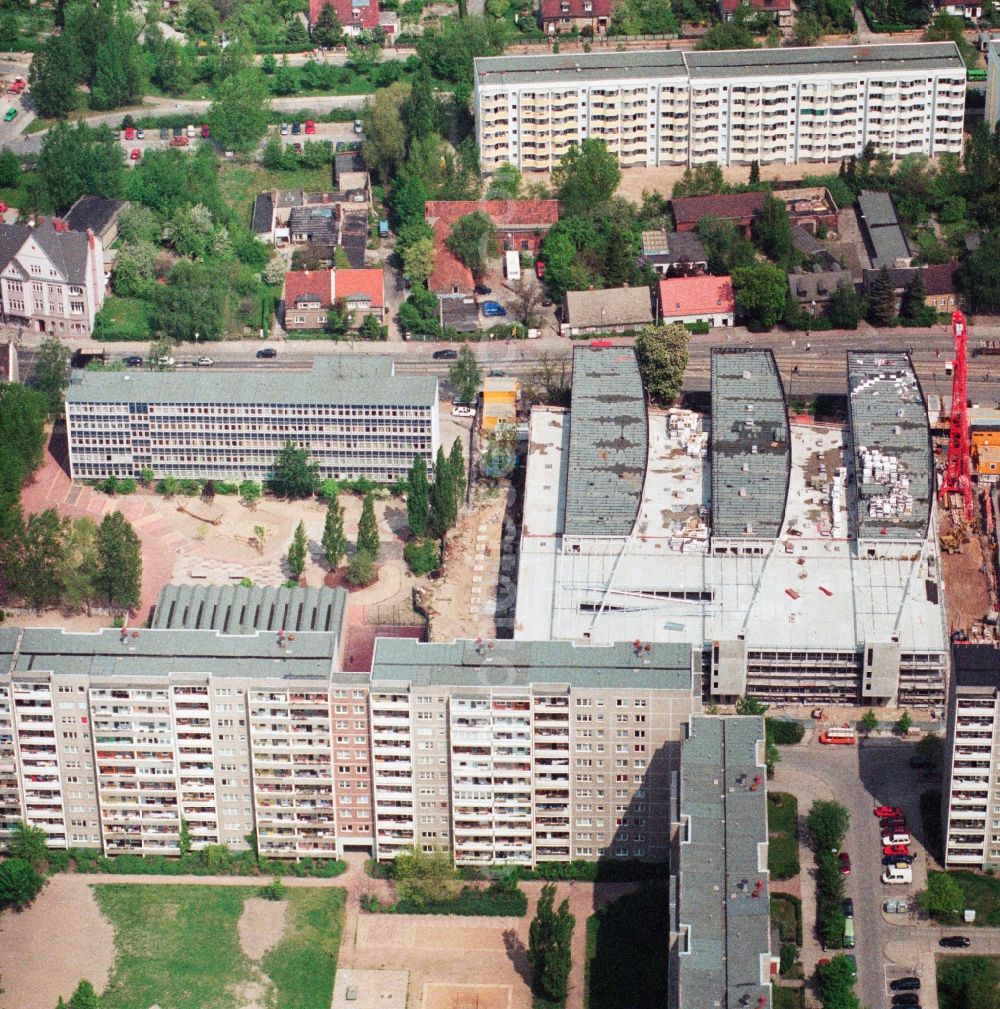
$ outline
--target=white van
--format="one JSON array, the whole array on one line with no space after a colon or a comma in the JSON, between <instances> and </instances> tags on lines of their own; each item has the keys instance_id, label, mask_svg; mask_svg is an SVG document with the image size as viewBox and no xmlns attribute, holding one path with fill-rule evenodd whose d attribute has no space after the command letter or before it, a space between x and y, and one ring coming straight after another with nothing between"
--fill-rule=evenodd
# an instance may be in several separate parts
<instances>
[{"instance_id":1,"label":"white van","mask_svg":"<svg viewBox=\"0 0 1000 1009\"><path fill-rule=\"evenodd\" d=\"M908 884L912 883L912 871L910 866L897 865L887 867L881 878L883 884Z\"/></svg>"},{"instance_id":2,"label":"white van","mask_svg":"<svg viewBox=\"0 0 1000 1009\"><path fill-rule=\"evenodd\" d=\"M506 276L509 281L516 281L520 280L521 274L520 257L518 252L514 251L507 251L505 254L505 268Z\"/></svg>"},{"instance_id":3,"label":"white van","mask_svg":"<svg viewBox=\"0 0 1000 1009\"><path fill-rule=\"evenodd\" d=\"M910 836L906 833L895 833L891 834L886 834L882 836L882 842L883 846L900 845L909 845L911 842Z\"/></svg>"}]
</instances>

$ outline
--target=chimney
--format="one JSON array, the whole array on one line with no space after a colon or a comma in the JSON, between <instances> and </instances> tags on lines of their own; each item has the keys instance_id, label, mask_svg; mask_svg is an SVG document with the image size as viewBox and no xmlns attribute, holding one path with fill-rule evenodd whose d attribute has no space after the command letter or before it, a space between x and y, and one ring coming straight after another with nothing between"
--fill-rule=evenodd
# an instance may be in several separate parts
<instances>
[{"instance_id":1,"label":"chimney","mask_svg":"<svg viewBox=\"0 0 1000 1009\"><path fill-rule=\"evenodd\" d=\"M92 250L95 248L95 238L93 230L90 228L87 229L88 244Z\"/></svg>"}]
</instances>

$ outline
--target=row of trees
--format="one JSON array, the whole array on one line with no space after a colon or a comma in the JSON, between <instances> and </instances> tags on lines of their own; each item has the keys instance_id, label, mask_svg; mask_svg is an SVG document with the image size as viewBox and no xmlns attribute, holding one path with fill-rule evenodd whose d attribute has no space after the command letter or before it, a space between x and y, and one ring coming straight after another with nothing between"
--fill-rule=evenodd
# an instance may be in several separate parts
<instances>
[{"instance_id":1,"label":"row of trees","mask_svg":"<svg viewBox=\"0 0 1000 1009\"><path fill-rule=\"evenodd\" d=\"M418 575L435 570L440 564L440 546L431 536L442 542L448 531L455 526L466 491L467 480L465 459L460 439L456 438L448 455L439 447L434 467L434 483L430 484L427 466L422 456L416 456L407 477L407 518L412 537L404 549L404 557L412 571Z\"/></svg>"},{"instance_id":2,"label":"row of trees","mask_svg":"<svg viewBox=\"0 0 1000 1009\"><path fill-rule=\"evenodd\" d=\"M533 987L538 999L536 1005L564 1006L568 992L568 981L572 962L571 946L576 917L569 911L569 902L566 898L555 908L556 883L546 883L543 887L539 899L535 916L529 927L528 957L533 969Z\"/></svg>"},{"instance_id":3,"label":"row of trees","mask_svg":"<svg viewBox=\"0 0 1000 1009\"><path fill-rule=\"evenodd\" d=\"M817 927L824 946L830 948L838 948L842 945L845 925L845 918L843 910L844 885L837 854L847 833L850 821L849 811L839 803L828 800L817 800L812 803L807 819L807 827L813 839L817 863Z\"/></svg>"}]
</instances>

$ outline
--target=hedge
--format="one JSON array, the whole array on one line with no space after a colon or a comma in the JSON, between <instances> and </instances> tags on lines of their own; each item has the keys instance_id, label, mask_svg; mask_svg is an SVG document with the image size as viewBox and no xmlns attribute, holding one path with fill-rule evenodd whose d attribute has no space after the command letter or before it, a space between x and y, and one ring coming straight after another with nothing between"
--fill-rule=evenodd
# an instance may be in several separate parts
<instances>
[{"instance_id":1,"label":"hedge","mask_svg":"<svg viewBox=\"0 0 1000 1009\"><path fill-rule=\"evenodd\" d=\"M772 893L770 897L770 911L772 919L778 928L781 943L794 943L800 947L803 942L802 907L800 898L791 894L781 893ZM786 905L789 910L785 911L779 909L779 905Z\"/></svg>"},{"instance_id":2,"label":"hedge","mask_svg":"<svg viewBox=\"0 0 1000 1009\"><path fill-rule=\"evenodd\" d=\"M650 862L633 859L618 860L614 859L600 859L596 861L540 862L533 870L526 867L519 869L519 878L523 880L603 882L627 882L668 879L670 874L668 862Z\"/></svg>"},{"instance_id":3,"label":"hedge","mask_svg":"<svg viewBox=\"0 0 1000 1009\"><path fill-rule=\"evenodd\" d=\"M776 718L765 718L766 731L770 740L778 745L794 745L800 742L804 735L804 727L800 722L788 719Z\"/></svg>"},{"instance_id":4,"label":"hedge","mask_svg":"<svg viewBox=\"0 0 1000 1009\"><path fill-rule=\"evenodd\" d=\"M346 871L346 865L342 860L309 859L297 862L276 861L263 858L258 860L252 851L234 852L222 846L210 846L210 849L191 853L182 857L126 855L108 857L93 849L75 849L70 852L51 852L48 860L53 871L68 871L73 862L77 872L140 875L229 875L233 876L284 875L300 877L333 878Z\"/></svg>"},{"instance_id":5,"label":"hedge","mask_svg":"<svg viewBox=\"0 0 1000 1009\"><path fill-rule=\"evenodd\" d=\"M417 903L401 900L391 904L384 904L377 899L366 895L362 900L362 909L374 913L475 916L512 917L526 916L528 905L527 897L522 891L498 886L492 886L487 889L464 887L456 897L446 900Z\"/></svg>"}]
</instances>

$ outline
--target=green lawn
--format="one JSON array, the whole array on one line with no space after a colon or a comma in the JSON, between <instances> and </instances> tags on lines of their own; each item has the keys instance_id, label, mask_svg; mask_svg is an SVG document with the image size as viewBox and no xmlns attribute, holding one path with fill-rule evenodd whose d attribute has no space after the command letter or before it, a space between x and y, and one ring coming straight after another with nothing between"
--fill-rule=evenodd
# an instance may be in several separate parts
<instances>
[{"instance_id":1,"label":"green lawn","mask_svg":"<svg viewBox=\"0 0 1000 1009\"><path fill-rule=\"evenodd\" d=\"M293 171L269 171L255 165L239 165L226 163L219 170L219 187L226 201L238 210L242 219L249 222L255 197L260 193L274 189L305 189L309 191L329 191L333 188L332 167L328 165L317 169L300 169Z\"/></svg>"},{"instance_id":2,"label":"green lawn","mask_svg":"<svg viewBox=\"0 0 1000 1009\"><path fill-rule=\"evenodd\" d=\"M151 338L148 318L149 304L142 299L108 296L95 323L95 339L111 341L142 341Z\"/></svg>"},{"instance_id":3,"label":"green lawn","mask_svg":"<svg viewBox=\"0 0 1000 1009\"><path fill-rule=\"evenodd\" d=\"M996 927L1000 925L1000 878L984 875L966 870L955 870L948 873L960 886L965 896L965 907L976 911L976 925Z\"/></svg>"},{"instance_id":4,"label":"green lawn","mask_svg":"<svg viewBox=\"0 0 1000 1009\"><path fill-rule=\"evenodd\" d=\"M773 1009L802 1009L804 1002L804 988L791 988L774 986L772 989L772 997Z\"/></svg>"},{"instance_id":5,"label":"green lawn","mask_svg":"<svg viewBox=\"0 0 1000 1009\"><path fill-rule=\"evenodd\" d=\"M602 908L587 920L587 960L585 974L585 1005L592 1009L632 1009L666 1004L668 985L666 952L669 940L668 891L662 884L651 884Z\"/></svg>"},{"instance_id":6,"label":"green lawn","mask_svg":"<svg viewBox=\"0 0 1000 1009\"><path fill-rule=\"evenodd\" d=\"M937 963L938 1002L941 1009L995 1009L997 1002L997 990L1000 985L1000 957L973 956L941 957Z\"/></svg>"},{"instance_id":7,"label":"green lawn","mask_svg":"<svg viewBox=\"0 0 1000 1009\"><path fill-rule=\"evenodd\" d=\"M772 894L770 898L770 914L772 921L778 926L781 942L799 944L801 931L800 917L801 913L800 903L793 896L782 894Z\"/></svg>"},{"instance_id":8,"label":"green lawn","mask_svg":"<svg viewBox=\"0 0 1000 1009\"><path fill-rule=\"evenodd\" d=\"M797 875L800 870L797 839L798 811L796 798L789 793L772 792L768 793L768 828L769 834L768 867L774 880L787 880Z\"/></svg>"},{"instance_id":9,"label":"green lawn","mask_svg":"<svg viewBox=\"0 0 1000 1009\"><path fill-rule=\"evenodd\" d=\"M236 1009L242 1003L237 993L245 985L257 983L270 989L269 1006L273 1009L329 1009L343 917L344 891L338 888L298 888L286 890L288 905L285 932L281 940L258 967L242 953L236 930L245 899L258 893L256 887L230 886L105 884L94 887L97 902L114 927L116 954L112 977L101 1001L102 1009L145 1009L154 1004L164 1009Z\"/></svg>"}]
</instances>

